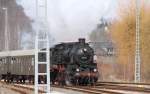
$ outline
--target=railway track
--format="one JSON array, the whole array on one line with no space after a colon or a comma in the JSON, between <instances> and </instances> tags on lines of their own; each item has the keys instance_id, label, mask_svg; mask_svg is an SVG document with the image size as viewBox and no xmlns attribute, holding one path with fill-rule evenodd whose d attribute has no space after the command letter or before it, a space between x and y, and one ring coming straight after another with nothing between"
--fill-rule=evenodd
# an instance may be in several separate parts
<instances>
[{"instance_id":1,"label":"railway track","mask_svg":"<svg viewBox=\"0 0 150 94\"><path fill-rule=\"evenodd\" d=\"M103 89L95 89L88 86L75 86L77 87L69 86L51 86L53 87L67 89L72 90L85 93L88 94L122 94L122 93L111 91Z\"/></svg>"},{"instance_id":2,"label":"railway track","mask_svg":"<svg viewBox=\"0 0 150 94\"><path fill-rule=\"evenodd\" d=\"M119 90L136 91L141 92L150 93L150 84L146 83L126 83L112 82L101 82L103 83L98 83L97 82L96 87L101 88L106 88L116 90L118 90L119 87Z\"/></svg>"},{"instance_id":3,"label":"railway track","mask_svg":"<svg viewBox=\"0 0 150 94\"><path fill-rule=\"evenodd\" d=\"M145 83L140 84L134 83L135 84L128 83L130 84L126 83L122 83L106 82L101 82L103 83L98 82L95 86L60 86L52 85L52 87L65 89L67 90L71 90L85 93L86 94L134 94L132 93L137 94L150 94L150 85L148 84L143 84ZM32 94L34 93L34 89L33 85L29 85L13 84L7 84L3 82L0 82L1 83L3 83L3 87L4 87L19 93L20 94ZM41 94L45 92L43 90L39 90L39 91Z\"/></svg>"},{"instance_id":4,"label":"railway track","mask_svg":"<svg viewBox=\"0 0 150 94\"><path fill-rule=\"evenodd\" d=\"M14 84L13 83L9 84L4 82L0 82L1 86L2 87L8 89L9 89L16 92L20 94L34 94L34 89L33 85L28 85ZM43 90L39 90L39 92L40 94L45 93ZM30 87L31 86L33 87Z\"/></svg>"},{"instance_id":5,"label":"railway track","mask_svg":"<svg viewBox=\"0 0 150 94\"><path fill-rule=\"evenodd\" d=\"M109 94L134 94L132 93L137 94L150 94L150 84L144 83L127 83L111 82L99 82L95 85L97 86L75 86L77 87L69 86L65 86L61 87L57 86L52 86L54 87L68 89L77 91L86 93L91 94L104 94L102 93Z\"/></svg>"},{"instance_id":6,"label":"railway track","mask_svg":"<svg viewBox=\"0 0 150 94\"><path fill-rule=\"evenodd\" d=\"M127 82L97 82L96 86L97 85L102 84L113 84L118 85L116 84L121 85L123 84L126 85L124 84L129 85L149 85L150 87L150 83L139 83Z\"/></svg>"},{"instance_id":7,"label":"railway track","mask_svg":"<svg viewBox=\"0 0 150 94\"><path fill-rule=\"evenodd\" d=\"M18 94L18 93L21 94L27 94L27 90L26 90L23 88L19 87L19 88L9 84L9 85L5 83L0 83L1 84L1 88L13 91L17 93Z\"/></svg>"}]
</instances>

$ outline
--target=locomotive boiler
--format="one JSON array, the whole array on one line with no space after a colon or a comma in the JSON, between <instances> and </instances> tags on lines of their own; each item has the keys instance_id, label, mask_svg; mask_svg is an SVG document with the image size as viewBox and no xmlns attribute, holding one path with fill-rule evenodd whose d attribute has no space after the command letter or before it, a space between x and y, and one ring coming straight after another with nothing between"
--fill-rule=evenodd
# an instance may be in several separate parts
<instances>
[{"instance_id":1,"label":"locomotive boiler","mask_svg":"<svg viewBox=\"0 0 150 94\"><path fill-rule=\"evenodd\" d=\"M95 61L94 63L94 53L93 49L89 46L89 44L85 42L85 39L79 39L79 41L77 42L63 43L55 45L54 47L49 50L51 50L51 54L50 58L51 62L51 71L50 69L51 77L51 83L53 84L57 83L62 84L72 85L70 84L77 85L81 85L94 84L98 80L98 76L97 65Z\"/></svg>"}]
</instances>

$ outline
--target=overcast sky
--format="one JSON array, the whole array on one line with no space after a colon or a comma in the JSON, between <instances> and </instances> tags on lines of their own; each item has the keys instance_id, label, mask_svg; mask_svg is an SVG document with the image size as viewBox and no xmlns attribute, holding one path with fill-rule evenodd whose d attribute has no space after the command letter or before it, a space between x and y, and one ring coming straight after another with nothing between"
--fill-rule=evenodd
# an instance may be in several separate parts
<instances>
[{"instance_id":1,"label":"overcast sky","mask_svg":"<svg viewBox=\"0 0 150 94\"><path fill-rule=\"evenodd\" d=\"M48 0L48 14L49 28L52 35L55 40L59 42L66 41L76 41L79 37L83 37L88 38L88 34L94 29L99 22L99 20L102 16L103 17L107 19L110 19L115 17L116 12L117 0ZM18 0L18 3L22 5L24 7L25 11L25 12L31 19L35 20L35 1L37 0Z\"/></svg>"}]
</instances>

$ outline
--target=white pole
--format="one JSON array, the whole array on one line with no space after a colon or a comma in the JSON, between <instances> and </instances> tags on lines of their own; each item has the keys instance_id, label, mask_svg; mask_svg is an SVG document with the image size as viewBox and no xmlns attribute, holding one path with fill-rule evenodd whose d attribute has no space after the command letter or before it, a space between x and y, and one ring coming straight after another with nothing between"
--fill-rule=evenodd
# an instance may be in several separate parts
<instances>
[{"instance_id":1,"label":"white pole","mask_svg":"<svg viewBox=\"0 0 150 94\"><path fill-rule=\"evenodd\" d=\"M5 12L5 50L8 51L9 50L8 45L8 39L9 41L8 37L9 39L8 34L8 15L7 8L2 8Z\"/></svg>"},{"instance_id":2,"label":"white pole","mask_svg":"<svg viewBox=\"0 0 150 94\"><path fill-rule=\"evenodd\" d=\"M38 63L37 65L38 61L38 40L37 42L38 38L37 39L38 35L36 33L35 46L35 65L34 63L35 69L35 80L34 78L35 81L34 82L35 94L38 94Z\"/></svg>"},{"instance_id":3,"label":"white pole","mask_svg":"<svg viewBox=\"0 0 150 94\"><path fill-rule=\"evenodd\" d=\"M141 76L141 66L140 53L140 0L136 0L136 45L135 58L135 82L140 82L141 78L140 80Z\"/></svg>"},{"instance_id":4,"label":"white pole","mask_svg":"<svg viewBox=\"0 0 150 94\"><path fill-rule=\"evenodd\" d=\"M38 94L38 63L37 65L38 61L38 36L37 31L38 31L38 25L36 29L37 29L36 31L35 42L35 65L34 63L35 68L34 66L35 70L33 71L35 71L34 80L34 90L35 88L34 94ZM37 4L38 6L38 1L36 0L35 4L36 2L36 15L37 17L38 11L37 13L38 9ZM38 18L36 17L36 21Z\"/></svg>"},{"instance_id":5,"label":"white pole","mask_svg":"<svg viewBox=\"0 0 150 94\"><path fill-rule=\"evenodd\" d=\"M48 33L47 18L47 0L36 0L36 7L37 25L36 29L37 29L36 35L35 46L35 94L38 94L38 89L39 87L43 87L47 89L45 90L46 94L50 94L50 72L49 67L50 69L50 65L49 62L50 64L49 56L50 58L49 45L49 38ZM38 76L41 75L45 75L47 78L47 83L44 84L38 83ZM38 53L41 53L39 52L45 53L47 58L46 57L46 61L40 62L42 61L39 61L38 57ZM38 70L38 65L42 65L42 64L46 65L46 72L40 73ZM47 45L43 45L44 48L46 48L46 51L42 51L40 48L41 45L42 47L42 43Z\"/></svg>"}]
</instances>

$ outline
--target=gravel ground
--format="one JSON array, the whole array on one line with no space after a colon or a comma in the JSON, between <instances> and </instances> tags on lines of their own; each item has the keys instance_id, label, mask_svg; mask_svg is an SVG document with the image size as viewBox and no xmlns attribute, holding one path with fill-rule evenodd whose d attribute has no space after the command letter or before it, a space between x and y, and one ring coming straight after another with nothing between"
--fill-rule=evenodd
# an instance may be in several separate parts
<instances>
[{"instance_id":1,"label":"gravel ground","mask_svg":"<svg viewBox=\"0 0 150 94\"><path fill-rule=\"evenodd\" d=\"M21 94L19 93L14 91L6 88L1 84L0 85L0 94Z\"/></svg>"},{"instance_id":2,"label":"gravel ground","mask_svg":"<svg viewBox=\"0 0 150 94\"><path fill-rule=\"evenodd\" d=\"M0 88L0 94L21 94L14 91L1 87Z\"/></svg>"}]
</instances>

